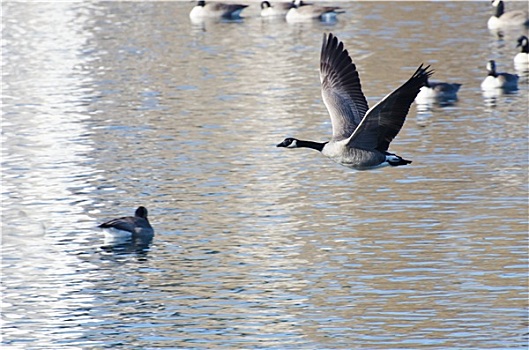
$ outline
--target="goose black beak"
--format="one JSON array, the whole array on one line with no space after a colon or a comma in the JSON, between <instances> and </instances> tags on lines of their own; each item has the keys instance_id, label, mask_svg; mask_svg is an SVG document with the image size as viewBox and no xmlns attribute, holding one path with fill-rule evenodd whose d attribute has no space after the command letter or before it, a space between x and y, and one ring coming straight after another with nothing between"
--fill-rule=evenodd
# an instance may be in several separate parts
<instances>
[{"instance_id":1,"label":"goose black beak","mask_svg":"<svg viewBox=\"0 0 529 350\"><path fill-rule=\"evenodd\" d=\"M285 141L282 142L276 145L276 147L287 147L286 143L285 142Z\"/></svg>"}]
</instances>

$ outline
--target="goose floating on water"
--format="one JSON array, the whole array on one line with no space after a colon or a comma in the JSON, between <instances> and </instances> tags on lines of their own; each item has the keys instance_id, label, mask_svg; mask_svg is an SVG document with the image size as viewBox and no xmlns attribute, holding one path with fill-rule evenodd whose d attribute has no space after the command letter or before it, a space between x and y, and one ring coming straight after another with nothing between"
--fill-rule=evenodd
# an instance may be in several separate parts
<instances>
[{"instance_id":1,"label":"goose floating on water","mask_svg":"<svg viewBox=\"0 0 529 350\"><path fill-rule=\"evenodd\" d=\"M520 47L520 52L515 55L514 59L514 63L515 69L520 70L529 70L529 41L527 37L526 36L522 36L518 38L518 43L517 47Z\"/></svg>"},{"instance_id":2,"label":"goose floating on water","mask_svg":"<svg viewBox=\"0 0 529 350\"><path fill-rule=\"evenodd\" d=\"M520 10L516 10L505 12L505 8L503 0L492 0L492 5L494 9L494 14L488 19L487 25L490 30L495 30L504 28L508 27L525 26L529 26L529 17L527 11Z\"/></svg>"},{"instance_id":3,"label":"goose floating on water","mask_svg":"<svg viewBox=\"0 0 529 350\"><path fill-rule=\"evenodd\" d=\"M391 142L403 126L410 107L419 91L433 71L422 65L418 68L410 79L369 109L367 101L362 91L358 72L343 44L332 34L324 35L320 59L320 78L322 89L322 98L331 118L333 134L331 140L327 142L319 142L299 140L294 138L287 138L276 146L290 148L311 148L317 150L337 163L358 170L367 170L389 165L394 166L406 165L412 162L387 151Z\"/></svg>"},{"instance_id":4,"label":"goose floating on water","mask_svg":"<svg viewBox=\"0 0 529 350\"><path fill-rule=\"evenodd\" d=\"M488 74L481 84L481 88L484 90L494 89L515 90L517 89L517 83L519 78L517 75L503 72L499 73L496 70L496 65L494 60L490 60L487 64L487 68Z\"/></svg>"},{"instance_id":5,"label":"goose floating on water","mask_svg":"<svg viewBox=\"0 0 529 350\"><path fill-rule=\"evenodd\" d=\"M327 20L332 20L336 19L336 15L344 12L340 7L332 6L319 6L311 4L305 4L300 0L294 0L294 6L287 12L286 17L287 22L294 22L305 21L314 19Z\"/></svg>"},{"instance_id":6,"label":"goose floating on water","mask_svg":"<svg viewBox=\"0 0 529 350\"><path fill-rule=\"evenodd\" d=\"M427 104L432 102L436 102L440 103L457 101L457 93L462 85L457 83L435 82L431 82L427 80L424 86L421 88L419 93L415 99L415 102L419 104Z\"/></svg>"},{"instance_id":7,"label":"goose floating on water","mask_svg":"<svg viewBox=\"0 0 529 350\"><path fill-rule=\"evenodd\" d=\"M262 17L285 17L289 10L294 7L294 2L279 2L272 4L268 1L261 1L261 11L260 13Z\"/></svg>"},{"instance_id":8,"label":"goose floating on water","mask_svg":"<svg viewBox=\"0 0 529 350\"><path fill-rule=\"evenodd\" d=\"M108 221L99 225L99 227L105 229L110 235L120 237L145 238L154 237L154 231L147 218L148 212L146 208L141 206L136 209L134 216L122 217Z\"/></svg>"},{"instance_id":9,"label":"goose floating on water","mask_svg":"<svg viewBox=\"0 0 529 350\"><path fill-rule=\"evenodd\" d=\"M189 17L193 20L198 20L207 18L224 19L239 19L241 11L245 9L249 5L215 2L207 3L203 0L199 0L194 8L190 11Z\"/></svg>"}]
</instances>

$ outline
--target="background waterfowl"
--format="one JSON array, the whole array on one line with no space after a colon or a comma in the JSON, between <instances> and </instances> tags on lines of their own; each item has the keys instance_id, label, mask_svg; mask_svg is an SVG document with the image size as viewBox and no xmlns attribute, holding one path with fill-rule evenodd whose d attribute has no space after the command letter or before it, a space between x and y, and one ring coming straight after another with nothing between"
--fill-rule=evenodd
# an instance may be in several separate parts
<instances>
[{"instance_id":1,"label":"background waterfowl","mask_svg":"<svg viewBox=\"0 0 529 350\"><path fill-rule=\"evenodd\" d=\"M203 0L199 0L194 8L190 11L189 17L192 19L215 18L220 19L236 19L240 18L241 11L245 9L249 5L215 2L207 3Z\"/></svg>"},{"instance_id":2,"label":"background waterfowl","mask_svg":"<svg viewBox=\"0 0 529 350\"><path fill-rule=\"evenodd\" d=\"M272 4L268 1L261 1L261 10L260 15L263 17L285 17L289 10L295 6L293 2L279 2Z\"/></svg>"},{"instance_id":3,"label":"background waterfowl","mask_svg":"<svg viewBox=\"0 0 529 350\"><path fill-rule=\"evenodd\" d=\"M490 30L494 30L499 29L506 27L525 26L529 26L529 16L527 11L520 10L516 10L505 12L505 6L503 0L494 0L491 2L494 9L494 14L489 19L487 25Z\"/></svg>"},{"instance_id":4,"label":"background waterfowl","mask_svg":"<svg viewBox=\"0 0 529 350\"><path fill-rule=\"evenodd\" d=\"M516 90L519 77L517 75L508 73L501 72L501 73L496 72L496 65L494 60L490 60L487 64L487 68L488 74L481 84L481 88L484 90L491 89L495 89Z\"/></svg>"},{"instance_id":5,"label":"background waterfowl","mask_svg":"<svg viewBox=\"0 0 529 350\"><path fill-rule=\"evenodd\" d=\"M136 209L134 216L124 217L113 219L97 226L105 230L112 235L116 236L131 236L132 238L139 237L150 237L154 236L154 231L147 218L148 212L146 208L141 206Z\"/></svg>"},{"instance_id":6,"label":"background waterfowl","mask_svg":"<svg viewBox=\"0 0 529 350\"><path fill-rule=\"evenodd\" d=\"M329 20L335 19L337 14L345 12L339 7L333 6L319 6L311 4L304 3L300 0L294 0L294 6L286 13L286 19L288 22L292 22L310 20L314 19Z\"/></svg>"},{"instance_id":7,"label":"background waterfowl","mask_svg":"<svg viewBox=\"0 0 529 350\"><path fill-rule=\"evenodd\" d=\"M419 104L424 104L434 102L452 102L457 100L457 93L462 85L457 83L435 82L431 82L427 80L424 86L421 88L419 93L415 99L415 102Z\"/></svg>"},{"instance_id":8,"label":"background waterfowl","mask_svg":"<svg viewBox=\"0 0 529 350\"><path fill-rule=\"evenodd\" d=\"M329 142L319 142L300 140L293 138L287 138L276 146L290 148L311 148L317 150L334 161L344 166L359 170L367 170L389 165L394 166L406 165L412 162L397 155L387 152L390 143L402 128L411 104L428 78L433 72L426 67L420 66L409 80L384 98L370 109L361 88L360 78L355 66L343 44L331 33L324 36L320 59L320 78L322 89L322 96L331 118L333 135Z\"/></svg>"},{"instance_id":9,"label":"background waterfowl","mask_svg":"<svg viewBox=\"0 0 529 350\"><path fill-rule=\"evenodd\" d=\"M522 37L519 37L517 43L518 41L517 47L520 47L520 52L515 55L514 59L514 63L515 69L520 70L525 70L529 69L529 41L527 37L525 36L521 36Z\"/></svg>"}]
</instances>

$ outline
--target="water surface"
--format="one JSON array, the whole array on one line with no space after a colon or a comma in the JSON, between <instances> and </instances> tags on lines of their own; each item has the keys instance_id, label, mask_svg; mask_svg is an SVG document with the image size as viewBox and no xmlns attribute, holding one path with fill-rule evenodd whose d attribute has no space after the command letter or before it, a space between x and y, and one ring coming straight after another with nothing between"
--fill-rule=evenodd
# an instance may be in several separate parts
<instances>
[{"instance_id":1,"label":"water surface","mask_svg":"<svg viewBox=\"0 0 529 350\"><path fill-rule=\"evenodd\" d=\"M192 24L187 17L192 4L184 2L4 3L3 8L2 189L2 346L12 349L201 348L344 348L527 348L527 171L528 97L527 76L522 75L519 91L485 98L479 88L488 58L496 60L501 71L512 71L518 33L491 34L485 26L491 11L488 2L340 2L346 11L336 23L267 21L257 17L259 7L253 3L243 21ZM355 173L310 150L280 150L274 146L287 136L323 141L330 136L331 124L320 96L318 64L322 33L331 31L342 39L358 67L367 99L371 106L407 79L421 62L433 65L436 80L463 83L457 104L445 107L434 106L418 113L415 106L390 149L413 162L410 166ZM150 246L108 245L96 225L110 218L132 214L139 204L147 207L157 235Z\"/></svg>"}]
</instances>

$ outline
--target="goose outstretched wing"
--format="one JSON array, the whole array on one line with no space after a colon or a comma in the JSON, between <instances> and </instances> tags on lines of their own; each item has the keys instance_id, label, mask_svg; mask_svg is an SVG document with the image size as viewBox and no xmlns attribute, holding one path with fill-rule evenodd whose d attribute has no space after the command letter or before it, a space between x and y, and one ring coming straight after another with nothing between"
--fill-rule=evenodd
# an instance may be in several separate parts
<instances>
[{"instance_id":1,"label":"goose outstretched wing","mask_svg":"<svg viewBox=\"0 0 529 350\"><path fill-rule=\"evenodd\" d=\"M428 78L433 74L433 70L428 70L430 66L424 67L421 65L409 80L385 97L370 109L368 110L363 119L359 124L350 137L348 144L349 147L368 149L376 149L383 152L387 150L391 142L400 131L404 123L410 107L415 98L419 92L421 87L425 85Z\"/></svg>"},{"instance_id":2,"label":"goose outstretched wing","mask_svg":"<svg viewBox=\"0 0 529 350\"><path fill-rule=\"evenodd\" d=\"M322 97L331 118L333 133L332 139L335 141L343 140L349 138L353 132L361 122L368 109L368 104L362 91L360 81L359 75L356 68L343 44L331 32L327 35L324 34L320 60L320 77L322 88Z\"/></svg>"}]
</instances>

